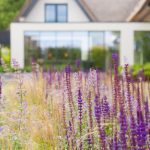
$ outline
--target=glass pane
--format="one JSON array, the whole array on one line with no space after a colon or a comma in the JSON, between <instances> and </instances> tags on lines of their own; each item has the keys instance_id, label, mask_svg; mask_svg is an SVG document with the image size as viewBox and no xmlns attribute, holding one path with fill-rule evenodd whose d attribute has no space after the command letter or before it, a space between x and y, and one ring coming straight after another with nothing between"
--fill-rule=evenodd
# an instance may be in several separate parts
<instances>
[{"instance_id":1,"label":"glass pane","mask_svg":"<svg viewBox=\"0 0 150 150\"><path fill-rule=\"evenodd\" d=\"M135 52L134 59L135 57L134 61L135 59L135 64L141 64L150 63L150 31L136 31L135 34Z\"/></svg>"},{"instance_id":2,"label":"glass pane","mask_svg":"<svg viewBox=\"0 0 150 150\"><path fill-rule=\"evenodd\" d=\"M46 10L45 14L46 13L45 15L46 19L45 17L46 22L56 22L56 5L46 5L46 6L45 10L46 8L45 12Z\"/></svg>"},{"instance_id":3,"label":"glass pane","mask_svg":"<svg viewBox=\"0 0 150 150\"><path fill-rule=\"evenodd\" d=\"M120 32L108 31L102 31L98 32L90 32L89 37L90 53L91 58L95 66L96 66L104 70L110 67L111 67L111 61L112 53L118 53L120 44Z\"/></svg>"},{"instance_id":4,"label":"glass pane","mask_svg":"<svg viewBox=\"0 0 150 150\"><path fill-rule=\"evenodd\" d=\"M93 61L94 66L95 66L101 69L105 69L105 63L106 55L106 51L104 45L105 47L104 38L104 33L103 31L99 32L95 32L97 31L93 32L90 32L89 35L90 52L90 56L92 63Z\"/></svg>"},{"instance_id":5,"label":"glass pane","mask_svg":"<svg viewBox=\"0 0 150 150\"><path fill-rule=\"evenodd\" d=\"M75 60L76 59L87 60L88 58L89 45L88 44L88 32L73 32L73 39L72 37L73 42L71 43L73 43L72 47L73 45L74 50L77 50L76 54L73 56Z\"/></svg>"},{"instance_id":6,"label":"glass pane","mask_svg":"<svg viewBox=\"0 0 150 150\"><path fill-rule=\"evenodd\" d=\"M120 32L118 31L108 31L106 32L105 33L105 46L107 50L106 60L106 64L104 65L106 65L106 69L110 67L112 67L112 54L118 54L119 57L120 42Z\"/></svg>"},{"instance_id":7,"label":"glass pane","mask_svg":"<svg viewBox=\"0 0 150 150\"><path fill-rule=\"evenodd\" d=\"M71 32L57 32L57 47L64 47L68 48L72 46L72 43Z\"/></svg>"},{"instance_id":8,"label":"glass pane","mask_svg":"<svg viewBox=\"0 0 150 150\"><path fill-rule=\"evenodd\" d=\"M67 5L58 5L57 8L57 21L60 22L67 22Z\"/></svg>"},{"instance_id":9,"label":"glass pane","mask_svg":"<svg viewBox=\"0 0 150 150\"><path fill-rule=\"evenodd\" d=\"M58 53L57 57L58 55L58 60L64 61L67 60L71 60L70 51L70 50L72 46L72 36L71 32L57 32L57 47Z\"/></svg>"},{"instance_id":10,"label":"glass pane","mask_svg":"<svg viewBox=\"0 0 150 150\"><path fill-rule=\"evenodd\" d=\"M105 32L105 44L106 48L112 51L118 51L119 49L120 43L119 45L120 41L120 32L118 31L109 31Z\"/></svg>"},{"instance_id":11,"label":"glass pane","mask_svg":"<svg viewBox=\"0 0 150 150\"><path fill-rule=\"evenodd\" d=\"M31 65L32 61L33 60L37 60L37 59L42 57L42 55L40 45L40 33L38 32L25 32L25 64L27 65Z\"/></svg>"},{"instance_id":12,"label":"glass pane","mask_svg":"<svg viewBox=\"0 0 150 150\"><path fill-rule=\"evenodd\" d=\"M90 32L90 38L89 36L90 40L90 48L94 47L95 46L104 46L104 32Z\"/></svg>"},{"instance_id":13,"label":"glass pane","mask_svg":"<svg viewBox=\"0 0 150 150\"><path fill-rule=\"evenodd\" d=\"M56 50L56 33L54 32L41 32L40 37L40 46L42 50L43 57L45 62L54 61L58 60L57 59Z\"/></svg>"}]
</instances>

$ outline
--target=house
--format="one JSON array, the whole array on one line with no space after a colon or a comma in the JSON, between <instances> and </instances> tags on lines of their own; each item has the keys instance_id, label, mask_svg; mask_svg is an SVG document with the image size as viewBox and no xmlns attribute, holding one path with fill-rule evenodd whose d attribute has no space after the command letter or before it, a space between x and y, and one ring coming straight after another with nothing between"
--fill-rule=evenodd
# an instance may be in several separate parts
<instances>
[{"instance_id":1,"label":"house","mask_svg":"<svg viewBox=\"0 0 150 150\"><path fill-rule=\"evenodd\" d=\"M150 31L150 1L148 0L78 0L27 0L25 4L21 10L19 14L11 25L10 31L11 33L11 58L17 60L21 67L23 67L31 63L32 59L36 59L41 62L60 63L67 61L75 60L80 57L82 61L87 61L89 58L89 54L94 46L102 46L112 50L110 52L118 52L120 56L120 64L123 64L127 61L130 65L134 64L134 51L135 47L134 34L135 31Z\"/></svg>"}]
</instances>

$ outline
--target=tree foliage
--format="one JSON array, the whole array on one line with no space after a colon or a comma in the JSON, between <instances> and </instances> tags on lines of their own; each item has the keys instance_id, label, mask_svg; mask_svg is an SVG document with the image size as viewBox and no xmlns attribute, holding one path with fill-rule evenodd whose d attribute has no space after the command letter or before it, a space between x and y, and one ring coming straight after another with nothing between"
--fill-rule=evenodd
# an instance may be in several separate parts
<instances>
[{"instance_id":1,"label":"tree foliage","mask_svg":"<svg viewBox=\"0 0 150 150\"><path fill-rule=\"evenodd\" d=\"M16 16L23 4L24 4L25 0L0 0L0 30L3 30L9 28L9 26L11 22Z\"/></svg>"}]
</instances>

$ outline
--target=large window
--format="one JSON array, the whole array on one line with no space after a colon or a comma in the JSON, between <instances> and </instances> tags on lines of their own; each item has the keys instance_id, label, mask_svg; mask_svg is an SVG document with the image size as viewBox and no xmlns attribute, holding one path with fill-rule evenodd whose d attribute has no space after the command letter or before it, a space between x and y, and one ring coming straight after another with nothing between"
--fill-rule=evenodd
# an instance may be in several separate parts
<instances>
[{"instance_id":1,"label":"large window","mask_svg":"<svg viewBox=\"0 0 150 150\"><path fill-rule=\"evenodd\" d=\"M67 12L68 14L67 10L68 12L67 8L68 9L66 4L46 4L45 7L45 22L67 22Z\"/></svg>"},{"instance_id":2,"label":"large window","mask_svg":"<svg viewBox=\"0 0 150 150\"><path fill-rule=\"evenodd\" d=\"M91 62L95 64L93 65L103 69L107 68L111 62L111 54L115 52L115 53L119 51L119 44L120 33L118 32L111 32L95 31L97 32L89 31L71 31L73 32L65 31L60 31L40 32L33 31L35 32L25 32L25 63L26 65L30 65L32 60L33 59L37 61L38 62L42 62L41 61L47 64L64 64L68 63L72 64L74 63L76 59L80 59L85 62Z\"/></svg>"},{"instance_id":3,"label":"large window","mask_svg":"<svg viewBox=\"0 0 150 150\"><path fill-rule=\"evenodd\" d=\"M116 53L119 54L119 49L120 43L119 38L120 40L120 32L116 31L117 32L111 31L103 31L99 32L95 31L96 32L89 32L89 41L90 57L91 61L95 64L93 65L104 70L111 67L112 57L112 53Z\"/></svg>"}]
</instances>

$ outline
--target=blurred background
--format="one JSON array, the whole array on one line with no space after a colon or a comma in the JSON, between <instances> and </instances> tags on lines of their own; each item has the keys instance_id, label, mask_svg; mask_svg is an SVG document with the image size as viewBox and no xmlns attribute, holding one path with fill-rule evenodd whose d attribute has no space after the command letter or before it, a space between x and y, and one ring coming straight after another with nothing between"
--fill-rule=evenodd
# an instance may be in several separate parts
<instances>
[{"instance_id":1,"label":"blurred background","mask_svg":"<svg viewBox=\"0 0 150 150\"><path fill-rule=\"evenodd\" d=\"M80 59L83 68L88 68L92 66L97 67L104 71L111 66L111 58L113 53L120 55L121 39L121 31L46 31L24 31L24 69L28 71L31 67L32 61L35 61L46 68L49 68L50 65L54 65L60 68L69 63L70 64L74 65L76 60ZM71 23L72 21L69 20L69 7L76 2L81 9L85 14L89 20L85 20L83 21L79 19L79 16L76 16L77 20L73 22L79 23L82 22L90 23L91 22L104 23L106 22L111 23L122 22L126 23L131 22L143 22L148 23L150 20L150 0L128 0L124 1L120 0L86 0L70 0L74 2L72 3L65 0L59 0L55 6L52 0L44 0L45 14L46 19L43 23ZM11 57L11 51L10 24L14 22L21 23L41 23L38 19L38 10L37 13L37 18L33 18L30 21L30 14L32 17L32 11L36 10L36 5L42 5L39 1L33 0L0 0L0 56L2 59L3 63L10 65ZM133 68L138 70L142 66L147 65L150 71L150 31L134 31L134 61ZM66 3L66 7L61 4L65 2ZM3 70L1 66L1 71ZM78 11L77 9L74 10Z\"/></svg>"}]
</instances>

